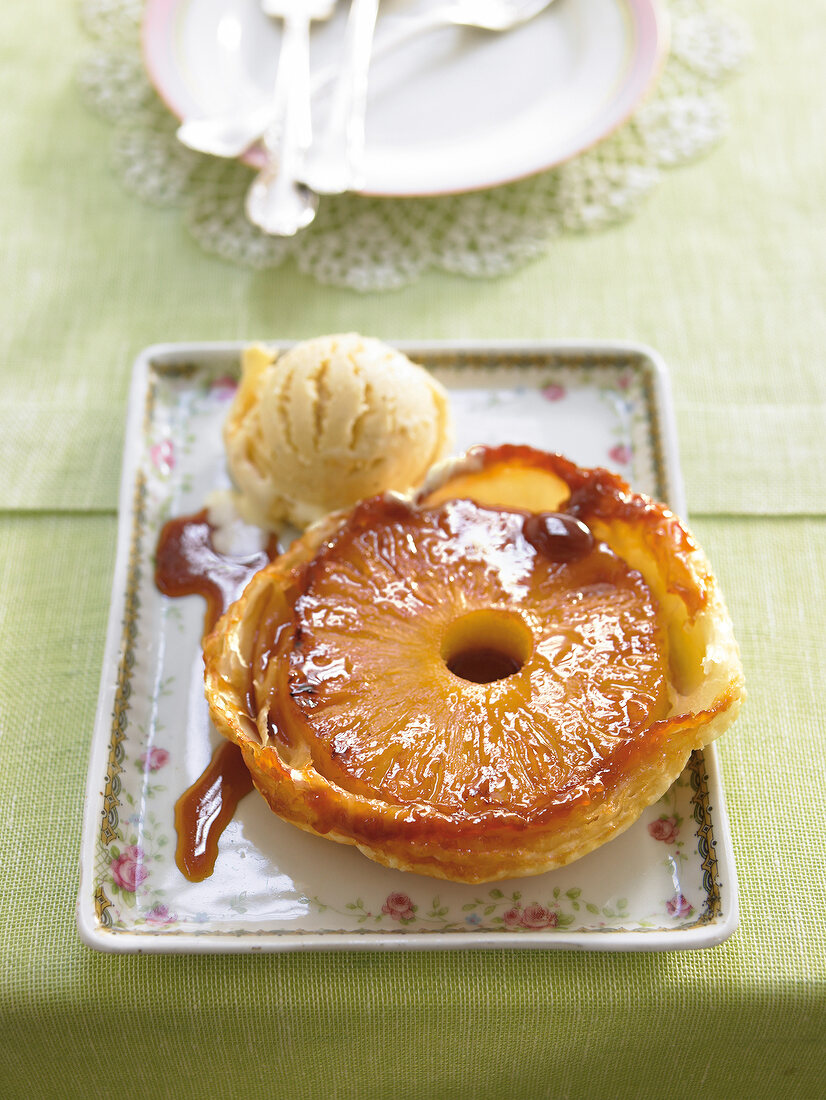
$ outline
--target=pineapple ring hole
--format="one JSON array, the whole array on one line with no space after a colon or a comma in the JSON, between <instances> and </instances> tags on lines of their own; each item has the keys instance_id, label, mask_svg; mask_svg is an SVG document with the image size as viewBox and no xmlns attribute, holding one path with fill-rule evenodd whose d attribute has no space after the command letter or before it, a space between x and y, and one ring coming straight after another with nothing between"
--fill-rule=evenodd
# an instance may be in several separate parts
<instances>
[{"instance_id":1,"label":"pineapple ring hole","mask_svg":"<svg viewBox=\"0 0 826 1100\"><path fill-rule=\"evenodd\" d=\"M513 612L495 609L486 609L468 613L453 621L447 628L442 640L440 654L449 671L462 680L482 684L498 681L519 672L533 652L533 635L521 616Z\"/></svg>"}]
</instances>

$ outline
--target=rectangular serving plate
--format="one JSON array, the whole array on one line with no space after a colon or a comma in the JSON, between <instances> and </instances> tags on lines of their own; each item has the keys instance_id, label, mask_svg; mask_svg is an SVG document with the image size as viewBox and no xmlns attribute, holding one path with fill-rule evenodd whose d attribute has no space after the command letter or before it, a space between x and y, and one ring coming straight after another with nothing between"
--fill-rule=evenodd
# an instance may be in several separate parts
<instances>
[{"instance_id":1,"label":"rectangular serving plate","mask_svg":"<svg viewBox=\"0 0 826 1100\"><path fill-rule=\"evenodd\" d=\"M242 343L158 345L145 350L136 361L130 390L113 592L87 786L77 915L80 937L89 947L110 952L195 952L512 947L650 951L708 947L722 942L738 927L737 888L729 828L714 745L693 755L685 771L665 796L621 836L567 867L531 878L474 886L445 882L378 866L351 849L305 833L276 818L256 793L245 799L223 837L214 874L202 883L188 883L174 865L174 801L202 772L219 737L211 727L203 695L200 641L204 610L198 597L170 600L157 593L152 580L154 547L161 525L171 516L199 511L209 491L229 486L220 431L239 376ZM456 452L476 443L524 443L564 453L581 465L614 467L633 485L686 516L667 372L658 353L633 343L396 343L433 372L449 390L456 427Z\"/></svg>"}]
</instances>

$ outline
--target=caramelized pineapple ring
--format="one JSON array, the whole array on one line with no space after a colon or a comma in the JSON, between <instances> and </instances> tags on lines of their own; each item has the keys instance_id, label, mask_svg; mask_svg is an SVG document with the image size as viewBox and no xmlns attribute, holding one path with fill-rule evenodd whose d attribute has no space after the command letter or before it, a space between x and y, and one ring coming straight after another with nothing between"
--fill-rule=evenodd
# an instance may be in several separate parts
<instances>
[{"instance_id":1,"label":"caramelized pineapple ring","mask_svg":"<svg viewBox=\"0 0 826 1100\"><path fill-rule=\"evenodd\" d=\"M348 522L308 566L294 610L294 638L286 687L302 720L317 771L346 790L396 803L426 803L457 817L483 815L492 808L498 817L531 818L605 784L615 750L668 712L663 641L651 595L641 578L606 547L597 545L580 560L558 563L524 537L525 513L481 508L467 500L449 501L437 508L419 510L375 500L359 505ZM274 699L275 725L285 702Z\"/></svg>"},{"instance_id":2,"label":"caramelized pineapple ring","mask_svg":"<svg viewBox=\"0 0 826 1100\"><path fill-rule=\"evenodd\" d=\"M583 470L561 457L522 447L474 448L463 462L442 470L413 501L378 497L314 526L287 553L257 574L205 642L206 692L218 730L240 746L256 785L277 815L308 831L359 848L366 856L389 866L468 883L541 873L579 858L629 827L679 776L692 750L706 745L735 719L744 693L742 671L731 622L706 557L674 515L604 470Z\"/></svg>"}]
</instances>

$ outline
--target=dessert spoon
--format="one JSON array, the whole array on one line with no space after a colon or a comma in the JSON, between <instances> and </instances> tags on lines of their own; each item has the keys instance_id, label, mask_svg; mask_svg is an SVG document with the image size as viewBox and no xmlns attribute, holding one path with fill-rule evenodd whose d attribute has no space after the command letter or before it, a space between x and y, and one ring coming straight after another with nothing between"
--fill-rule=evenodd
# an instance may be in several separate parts
<instances>
[{"instance_id":1,"label":"dessert spoon","mask_svg":"<svg viewBox=\"0 0 826 1100\"><path fill-rule=\"evenodd\" d=\"M450 0L443 4L399 22L392 30L376 39L372 60L381 57L421 34L446 26L465 27L499 33L515 28L537 16L552 4L555 0ZM248 151L266 131L273 113L272 101L263 101L254 108L209 118L185 120L177 131L178 139L186 146L196 151L227 158L236 158ZM336 64L323 69L311 79L310 96L316 95L338 78L344 79Z\"/></svg>"},{"instance_id":2,"label":"dessert spoon","mask_svg":"<svg viewBox=\"0 0 826 1100\"><path fill-rule=\"evenodd\" d=\"M265 164L254 180L247 194L246 211L251 222L270 235L291 236L314 220L319 197L300 181L303 157L312 140L310 101L310 69L309 46L311 21L328 19L334 8L336 0L262 0L262 10L268 15L283 20L283 32L272 105L272 117L264 133Z\"/></svg>"},{"instance_id":3,"label":"dessert spoon","mask_svg":"<svg viewBox=\"0 0 826 1100\"><path fill-rule=\"evenodd\" d=\"M303 168L302 180L318 194L337 194L363 187L363 164L368 78L375 24L378 11L378 0L351 0L340 72L334 91L328 121L320 138L311 145Z\"/></svg>"}]
</instances>

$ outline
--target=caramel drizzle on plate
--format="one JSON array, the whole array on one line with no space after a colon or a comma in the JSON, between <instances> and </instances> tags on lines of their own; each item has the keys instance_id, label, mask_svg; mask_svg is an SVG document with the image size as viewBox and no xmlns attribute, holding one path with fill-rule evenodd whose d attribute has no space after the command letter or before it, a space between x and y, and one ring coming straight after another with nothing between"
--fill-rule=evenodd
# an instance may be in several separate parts
<instances>
[{"instance_id":1,"label":"caramel drizzle on plate","mask_svg":"<svg viewBox=\"0 0 826 1100\"><path fill-rule=\"evenodd\" d=\"M211 525L205 509L197 513L172 519L161 530L156 551L155 584L167 596L201 595L206 601L204 636L210 631L223 613L241 593L249 580L279 552L274 539L265 551L243 557L233 557L219 553L213 546ZM175 859L180 872L191 882L202 881L213 873L221 835L233 817L239 803L254 787L239 747L224 740L215 750L207 767L198 779L176 800L174 816L177 839Z\"/></svg>"}]
</instances>

